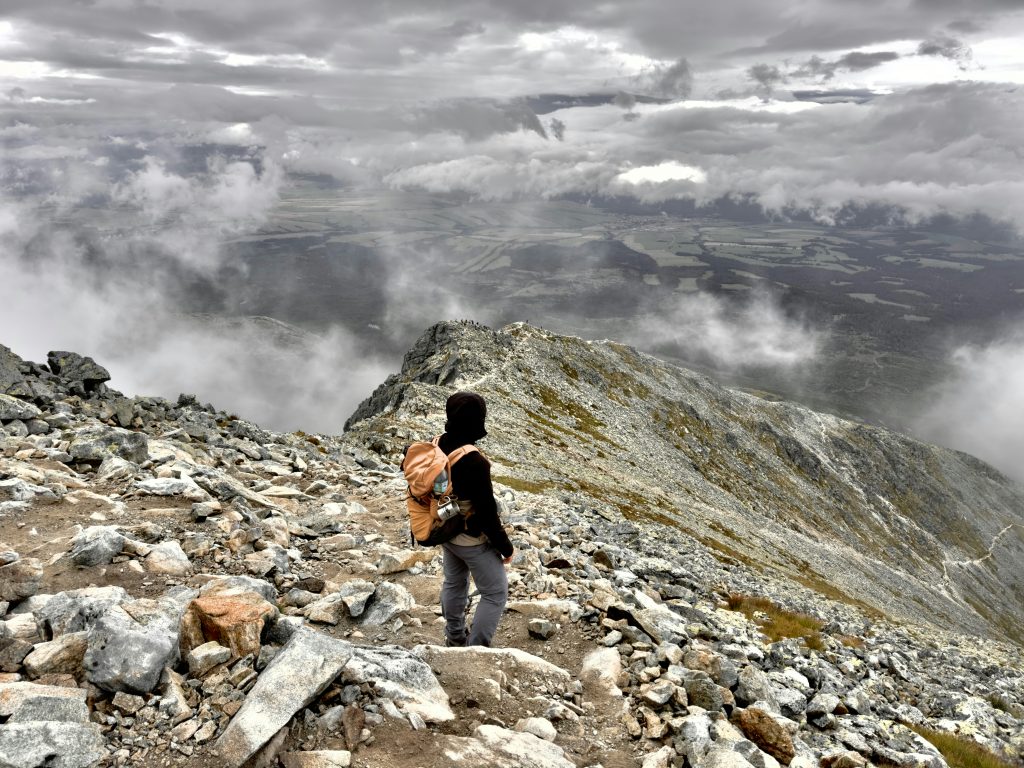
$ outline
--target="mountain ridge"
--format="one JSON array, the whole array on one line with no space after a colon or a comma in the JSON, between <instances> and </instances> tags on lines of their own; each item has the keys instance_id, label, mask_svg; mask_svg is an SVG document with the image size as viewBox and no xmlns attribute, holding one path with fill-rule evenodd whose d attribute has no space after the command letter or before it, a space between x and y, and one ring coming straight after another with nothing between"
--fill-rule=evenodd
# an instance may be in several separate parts
<instances>
[{"instance_id":1,"label":"mountain ridge","mask_svg":"<svg viewBox=\"0 0 1024 768\"><path fill-rule=\"evenodd\" d=\"M968 454L919 442L894 432L721 387L712 380L612 341L589 342L516 323L496 331L469 323L441 323L428 330L407 354L401 369L363 402L346 425L349 435L394 460L402 442L412 438L414 422L443 412L443 392L453 387L478 389L488 398L495 472L523 488L545 488L616 514L669 522L725 554L780 570L804 584L906 620L932 621L1018 641L1024 636L1024 570L1019 565L1024 548L1024 490L990 466Z\"/></svg>"}]
</instances>

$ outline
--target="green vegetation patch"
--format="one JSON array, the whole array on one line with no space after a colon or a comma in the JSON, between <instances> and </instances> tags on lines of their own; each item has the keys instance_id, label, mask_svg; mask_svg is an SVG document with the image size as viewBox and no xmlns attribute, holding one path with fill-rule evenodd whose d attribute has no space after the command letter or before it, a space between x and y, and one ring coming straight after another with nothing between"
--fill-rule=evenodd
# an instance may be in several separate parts
<instances>
[{"instance_id":1,"label":"green vegetation patch","mask_svg":"<svg viewBox=\"0 0 1024 768\"><path fill-rule=\"evenodd\" d=\"M492 476L493 481L504 485L518 491L540 494L555 486L551 481L531 481L524 478L495 475Z\"/></svg>"},{"instance_id":2,"label":"green vegetation patch","mask_svg":"<svg viewBox=\"0 0 1024 768\"><path fill-rule=\"evenodd\" d=\"M820 632L824 622L810 615L787 610L766 598L733 593L728 596L728 606L730 610L739 611L757 624L763 633L774 642L786 638L801 638L810 649L821 650L825 647Z\"/></svg>"},{"instance_id":3,"label":"green vegetation patch","mask_svg":"<svg viewBox=\"0 0 1024 768\"><path fill-rule=\"evenodd\" d=\"M908 726L933 745L941 754L951 768L1014 768L1015 764L970 739L953 734L935 730L920 726Z\"/></svg>"},{"instance_id":4,"label":"green vegetation patch","mask_svg":"<svg viewBox=\"0 0 1024 768\"><path fill-rule=\"evenodd\" d=\"M613 443L599 430L606 425L593 415L591 411L575 402L564 398L554 389L545 385L537 385L536 390L537 396L545 408L556 417L572 418L575 422L574 429L595 439L609 444ZM530 418L540 420L545 417L530 413ZM550 429L553 422L546 420Z\"/></svg>"}]
</instances>

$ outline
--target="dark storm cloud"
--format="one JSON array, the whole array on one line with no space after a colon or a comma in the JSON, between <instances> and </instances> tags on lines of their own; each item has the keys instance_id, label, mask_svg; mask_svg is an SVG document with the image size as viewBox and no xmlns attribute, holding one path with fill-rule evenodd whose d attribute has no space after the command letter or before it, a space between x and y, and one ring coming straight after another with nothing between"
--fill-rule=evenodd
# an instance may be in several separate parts
<instances>
[{"instance_id":1,"label":"dark storm cloud","mask_svg":"<svg viewBox=\"0 0 1024 768\"><path fill-rule=\"evenodd\" d=\"M827 80L833 78L838 71L859 72L874 68L886 63L900 59L900 53L892 51L868 52L852 51L833 60L825 60L816 55L811 57L793 73L798 76L805 76L820 77Z\"/></svg>"},{"instance_id":2,"label":"dark storm cloud","mask_svg":"<svg viewBox=\"0 0 1024 768\"><path fill-rule=\"evenodd\" d=\"M927 56L936 56L948 59L957 63L961 68L965 68L971 62L972 56L971 48L960 40L946 35L938 35L920 43L916 51L918 55Z\"/></svg>"},{"instance_id":3,"label":"dark storm cloud","mask_svg":"<svg viewBox=\"0 0 1024 768\"><path fill-rule=\"evenodd\" d=\"M786 75L776 66L763 63L759 63L752 66L747 69L747 76L756 83L756 91L758 95L765 99L769 98L772 94L776 86L786 81Z\"/></svg>"},{"instance_id":4,"label":"dark storm cloud","mask_svg":"<svg viewBox=\"0 0 1024 768\"><path fill-rule=\"evenodd\" d=\"M690 64L685 58L681 58L669 66L655 70L651 75L651 87L655 95L671 99L686 99L692 91L694 82Z\"/></svg>"}]
</instances>

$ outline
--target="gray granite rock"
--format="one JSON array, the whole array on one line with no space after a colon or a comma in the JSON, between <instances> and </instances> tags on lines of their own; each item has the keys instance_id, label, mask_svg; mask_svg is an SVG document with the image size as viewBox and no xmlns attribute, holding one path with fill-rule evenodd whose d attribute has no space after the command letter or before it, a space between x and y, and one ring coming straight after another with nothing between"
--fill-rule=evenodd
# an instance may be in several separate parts
<instances>
[{"instance_id":1,"label":"gray granite rock","mask_svg":"<svg viewBox=\"0 0 1024 768\"><path fill-rule=\"evenodd\" d=\"M308 704L335 679L352 655L352 648L348 643L334 639L308 628L304 628L297 631L264 671L246 698L245 702L215 745L225 765L234 768L241 766L291 720L293 715Z\"/></svg>"}]
</instances>

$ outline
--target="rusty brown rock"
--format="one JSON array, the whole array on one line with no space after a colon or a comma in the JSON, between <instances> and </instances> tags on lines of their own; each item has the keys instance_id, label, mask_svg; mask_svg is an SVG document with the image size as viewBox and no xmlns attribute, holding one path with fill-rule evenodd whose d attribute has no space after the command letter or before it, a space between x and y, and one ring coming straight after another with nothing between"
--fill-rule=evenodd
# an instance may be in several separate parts
<instances>
[{"instance_id":1,"label":"rusty brown rock","mask_svg":"<svg viewBox=\"0 0 1024 768\"><path fill-rule=\"evenodd\" d=\"M210 641L215 641L229 648L235 658L259 653L261 635L266 624L276 618L277 608L255 592L245 592L233 594L220 594L213 592L195 599L187 607L182 620L181 653L186 656L193 649Z\"/></svg>"},{"instance_id":2,"label":"rusty brown rock","mask_svg":"<svg viewBox=\"0 0 1024 768\"><path fill-rule=\"evenodd\" d=\"M795 755L795 748L790 734L769 714L762 710L754 708L734 709L730 721L738 727L750 741L763 751L775 758L782 764L788 765Z\"/></svg>"},{"instance_id":3,"label":"rusty brown rock","mask_svg":"<svg viewBox=\"0 0 1024 768\"><path fill-rule=\"evenodd\" d=\"M342 718L342 722L346 744L349 750L354 750L359 743L361 733L365 725L365 713L357 704L350 704L345 708Z\"/></svg>"}]
</instances>

